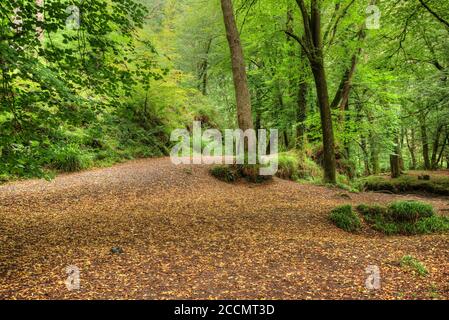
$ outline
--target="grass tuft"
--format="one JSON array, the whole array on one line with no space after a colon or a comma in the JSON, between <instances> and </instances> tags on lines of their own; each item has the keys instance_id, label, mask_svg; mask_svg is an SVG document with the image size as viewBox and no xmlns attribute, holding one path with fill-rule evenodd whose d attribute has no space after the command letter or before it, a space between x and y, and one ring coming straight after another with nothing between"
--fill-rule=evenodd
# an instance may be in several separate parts
<instances>
[{"instance_id":1,"label":"grass tuft","mask_svg":"<svg viewBox=\"0 0 449 320\"><path fill-rule=\"evenodd\" d=\"M361 227L361 221L358 215L353 210L351 205L345 205L336 208L332 210L329 217L332 222L338 227L348 232L354 232L358 231Z\"/></svg>"},{"instance_id":2,"label":"grass tuft","mask_svg":"<svg viewBox=\"0 0 449 320\"><path fill-rule=\"evenodd\" d=\"M441 233L449 231L449 218L436 215L432 206L428 204L416 201L402 201L390 204L388 207L382 207L377 205L371 206L363 204L357 207L357 211L361 213L365 221L374 229L388 235L395 235L400 234L407 235L424 234Z\"/></svg>"},{"instance_id":3,"label":"grass tuft","mask_svg":"<svg viewBox=\"0 0 449 320\"><path fill-rule=\"evenodd\" d=\"M421 276L427 276L429 273L426 267L417 259L412 256L408 255L405 256L400 259L400 263L401 267L408 269L410 269L415 272L416 272Z\"/></svg>"}]
</instances>

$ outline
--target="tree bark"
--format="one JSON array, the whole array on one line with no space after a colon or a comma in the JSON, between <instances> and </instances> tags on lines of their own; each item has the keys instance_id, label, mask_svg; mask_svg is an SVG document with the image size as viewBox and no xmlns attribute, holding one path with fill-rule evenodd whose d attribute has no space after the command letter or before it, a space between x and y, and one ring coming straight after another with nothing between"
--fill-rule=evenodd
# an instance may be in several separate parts
<instances>
[{"instance_id":1,"label":"tree bark","mask_svg":"<svg viewBox=\"0 0 449 320\"><path fill-rule=\"evenodd\" d=\"M227 36L227 38L231 54L232 70L235 90L238 122L239 128L244 131L248 129L253 129L253 123L251 109L251 99L248 84L243 51L241 44L240 37L237 27L234 14L232 0L221 0L221 4Z\"/></svg>"},{"instance_id":2,"label":"tree bark","mask_svg":"<svg viewBox=\"0 0 449 320\"><path fill-rule=\"evenodd\" d=\"M205 55L199 67L198 78L198 88L202 93L205 97L207 94L208 72L209 64L209 57L208 57L211 47L212 43L212 39L213 38L209 39L206 46Z\"/></svg>"},{"instance_id":3,"label":"tree bark","mask_svg":"<svg viewBox=\"0 0 449 320\"><path fill-rule=\"evenodd\" d=\"M447 133L444 139L443 144L442 146L437 160L436 163L435 169L437 169L439 167L439 163L442 162L443 158L443 155L448 142L449 136Z\"/></svg>"},{"instance_id":4,"label":"tree bark","mask_svg":"<svg viewBox=\"0 0 449 320\"><path fill-rule=\"evenodd\" d=\"M428 142L427 129L424 116L422 116L420 127L421 132L422 148L424 163L424 169L426 170L430 170L431 164L430 165L429 150L429 146Z\"/></svg>"},{"instance_id":5,"label":"tree bark","mask_svg":"<svg viewBox=\"0 0 449 320\"><path fill-rule=\"evenodd\" d=\"M436 132L435 137L433 144L431 160L431 169L434 170L436 169L438 163L437 160L438 151L440 146L440 139L443 127L442 125L439 125Z\"/></svg>"},{"instance_id":6,"label":"tree bark","mask_svg":"<svg viewBox=\"0 0 449 320\"><path fill-rule=\"evenodd\" d=\"M321 15L320 0L311 0L311 11L309 16L304 0L296 0L302 15L304 28L304 36L303 40L286 29L286 33L297 41L306 53L311 67L315 82L318 102L320 112L323 142L324 170L324 180L328 183L336 184L336 160L335 153L334 136L327 81L324 65L323 47L321 29Z\"/></svg>"},{"instance_id":7,"label":"tree bark","mask_svg":"<svg viewBox=\"0 0 449 320\"><path fill-rule=\"evenodd\" d=\"M307 101L308 85L304 79L299 86L297 102L298 107L297 112L297 116L296 145L299 150L303 150L305 146L305 137L306 131L305 122L307 118Z\"/></svg>"},{"instance_id":8,"label":"tree bark","mask_svg":"<svg viewBox=\"0 0 449 320\"><path fill-rule=\"evenodd\" d=\"M415 154L416 149L415 142L415 131L412 127L411 131L411 135L410 138L407 131L406 134L406 140L408 148L410 153L411 159L411 164L410 168L414 171L417 167L416 152Z\"/></svg>"},{"instance_id":9,"label":"tree bark","mask_svg":"<svg viewBox=\"0 0 449 320\"><path fill-rule=\"evenodd\" d=\"M390 155L390 159L391 175L392 178L398 178L400 175L400 159L399 155L395 154L391 154L393 155Z\"/></svg>"},{"instance_id":10,"label":"tree bark","mask_svg":"<svg viewBox=\"0 0 449 320\"><path fill-rule=\"evenodd\" d=\"M297 91L296 103L297 101L296 124L296 136L295 147L299 150L304 150L305 146L306 138L306 127L305 122L307 118L307 96L309 88L307 81L307 77L301 69L298 83L291 85L292 91ZM293 9L291 6L291 1L288 4L286 29L288 34L293 34L294 30L293 31L294 18ZM302 47L300 49L300 58L302 64L307 58L306 53ZM289 56L293 58L294 56L294 50L289 50ZM291 37L287 35L287 42L290 43ZM295 88L297 85L297 89Z\"/></svg>"}]
</instances>

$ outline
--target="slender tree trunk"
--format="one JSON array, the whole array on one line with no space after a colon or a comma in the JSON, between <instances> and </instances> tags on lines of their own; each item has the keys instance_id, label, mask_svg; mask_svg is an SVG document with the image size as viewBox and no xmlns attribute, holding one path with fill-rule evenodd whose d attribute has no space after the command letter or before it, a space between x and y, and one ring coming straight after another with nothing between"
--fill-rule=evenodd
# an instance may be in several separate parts
<instances>
[{"instance_id":1,"label":"slender tree trunk","mask_svg":"<svg viewBox=\"0 0 449 320\"><path fill-rule=\"evenodd\" d=\"M401 174L401 153L400 140L399 133L396 133L394 154L390 154L390 159L391 177L394 178L398 178Z\"/></svg>"},{"instance_id":2,"label":"slender tree trunk","mask_svg":"<svg viewBox=\"0 0 449 320\"><path fill-rule=\"evenodd\" d=\"M421 132L422 148L424 163L424 169L426 170L430 170L431 164L430 165L429 150L429 146L428 142L427 129L424 116L421 116L421 121L420 128Z\"/></svg>"},{"instance_id":3,"label":"slender tree trunk","mask_svg":"<svg viewBox=\"0 0 449 320\"><path fill-rule=\"evenodd\" d=\"M435 137L433 144L431 160L431 169L434 170L436 169L437 163L437 158L438 152L440 145L440 139L443 127L442 125L439 125L436 132Z\"/></svg>"},{"instance_id":4,"label":"slender tree trunk","mask_svg":"<svg viewBox=\"0 0 449 320\"><path fill-rule=\"evenodd\" d=\"M230 48L233 76L237 106L237 115L239 128L243 130L252 129L253 127L253 123L251 109L251 99L248 84L243 51L240 40L240 36L237 27L234 14L232 0L221 0L221 4L227 36L228 43Z\"/></svg>"},{"instance_id":5,"label":"slender tree trunk","mask_svg":"<svg viewBox=\"0 0 449 320\"><path fill-rule=\"evenodd\" d=\"M305 141L306 129L305 122L307 118L307 96L309 88L307 81L307 77L304 70L301 68L298 71L299 75L298 81L290 85L292 92L296 92L296 101L297 105L296 120L296 132L295 147L299 150L304 150L305 145ZM292 2L288 2L287 18L286 29L288 33L293 34L294 30L293 28L294 22L294 15L292 6ZM300 66L302 67L307 59L307 56L303 48L301 46L300 53L300 60L301 58ZM293 59L295 56L293 46L289 51L289 56ZM287 42L291 47L291 37L287 35ZM293 65L291 69L295 69Z\"/></svg>"},{"instance_id":6,"label":"slender tree trunk","mask_svg":"<svg viewBox=\"0 0 449 320\"><path fill-rule=\"evenodd\" d=\"M361 144L360 144L363 154L363 160L365 169L364 172L365 176L367 176L371 175L370 165L369 158L369 154L368 154L366 138L362 135L361 138Z\"/></svg>"},{"instance_id":7,"label":"slender tree trunk","mask_svg":"<svg viewBox=\"0 0 449 320\"><path fill-rule=\"evenodd\" d=\"M304 50L307 56L314 77L317 94L318 103L320 111L323 142L324 170L324 180L329 183L336 184L336 160L335 153L334 136L329 97L327 81L324 65L323 44L321 29L321 0L311 0L310 5L310 15L304 0L295 0L301 12L304 28L304 37L301 38L291 32L291 30L284 30L287 34L298 42Z\"/></svg>"},{"instance_id":8,"label":"slender tree trunk","mask_svg":"<svg viewBox=\"0 0 449 320\"><path fill-rule=\"evenodd\" d=\"M324 178L326 182L335 183L336 181L336 160L335 153L334 136L331 113L329 101L327 82L326 76L322 59L321 60L313 63L312 66L312 70L314 77L316 86L317 96L320 111L323 141L324 169Z\"/></svg>"},{"instance_id":9,"label":"slender tree trunk","mask_svg":"<svg viewBox=\"0 0 449 320\"><path fill-rule=\"evenodd\" d=\"M200 64L198 74L198 89L201 90L202 94L206 96L207 94L208 75L209 61L209 54L211 47L212 43L212 39L213 38L209 39L207 43L205 52L205 56Z\"/></svg>"},{"instance_id":10,"label":"slender tree trunk","mask_svg":"<svg viewBox=\"0 0 449 320\"><path fill-rule=\"evenodd\" d=\"M406 138L407 146L409 150L411 159L411 164L410 168L414 171L417 167L416 152L415 154L416 149L415 142L415 132L414 128L412 128L410 138L407 131L406 134Z\"/></svg>"},{"instance_id":11,"label":"slender tree trunk","mask_svg":"<svg viewBox=\"0 0 449 320\"><path fill-rule=\"evenodd\" d=\"M438 157L436 164L436 170L438 167L440 162L442 162L444 152L448 142L449 136L447 133L446 135Z\"/></svg>"},{"instance_id":12,"label":"slender tree trunk","mask_svg":"<svg viewBox=\"0 0 449 320\"><path fill-rule=\"evenodd\" d=\"M305 137L306 131L305 122L307 118L307 101L308 85L304 78L299 86L297 102L298 107L297 112L297 116L296 145L299 150L303 150L305 146Z\"/></svg>"}]
</instances>

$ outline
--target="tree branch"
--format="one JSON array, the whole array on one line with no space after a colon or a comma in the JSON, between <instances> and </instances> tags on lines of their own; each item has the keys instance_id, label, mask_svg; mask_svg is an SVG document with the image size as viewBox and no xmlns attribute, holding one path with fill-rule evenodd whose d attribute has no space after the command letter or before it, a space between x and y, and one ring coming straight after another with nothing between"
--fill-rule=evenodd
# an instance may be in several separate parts
<instances>
[{"instance_id":1,"label":"tree branch","mask_svg":"<svg viewBox=\"0 0 449 320\"><path fill-rule=\"evenodd\" d=\"M430 13L438 20L442 23L448 28L449 28L449 22L444 19L441 17L427 5L424 1L425 0L419 0L419 1L424 8Z\"/></svg>"}]
</instances>

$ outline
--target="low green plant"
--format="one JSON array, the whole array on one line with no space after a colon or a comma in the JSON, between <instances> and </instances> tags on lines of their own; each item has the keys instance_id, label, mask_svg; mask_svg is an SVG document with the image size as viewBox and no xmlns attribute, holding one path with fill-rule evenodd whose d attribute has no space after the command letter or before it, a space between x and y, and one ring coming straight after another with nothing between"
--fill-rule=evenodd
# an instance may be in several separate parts
<instances>
[{"instance_id":1,"label":"low green plant","mask_svg":"<svg viewBox=\"0 0 449 320\"><path fill-rule=\"evenodd\" d=\"M278 153L278 170L276 174L279 178L289 180L297 181L299 180L307 182L308 181L322 181L322 170L319 165L299 151L294 150L288 152Z\"/></svg>"},{"instance_id":2,"label":"low green plant","mask_svg":"<svg viewBox=\"0 0 449 320\"><path fill-rule=\"evenodd\" d=\"M408 269L410 269L415 272L416 272L421 276L427 276L429 273L427 269L419 260L414 257L410 255L405 255L407 256L402 257L400 261L401 268L402 267Z\"/></svg>"},{"instance_id":3,"label":"low green plant","mask_svg":"<svg viewBox=\"0 0 449 320\"><path fill-rule=\"evenodd\" d=\"M235 166L229 165L219 165L212 167L210 170L210 174L216 178L222 181L228 182L228 183L237 181L239 179L240 175L238 171L239 170L236 170Z\"/></svg>"},{"instance_id":4,"label":"low green plant","mask_svg":"<svg viewBox=\"0 0 449 320\"><path fill-rule=\"evenodd\" d=\"M361 221L359 217L356 212L354 212L351 205L343 205L345 206L340 206L332 210L329 217L332 222L338 227L346 231L350 232L354 232L358 231L361 227Z\"/></svg>"},{"instance_id":5,"label":"low green plant","mask_svg":"<svg viewBox=\"0 0 449 320\"><path fill-rule=\"evenodd\" d=\"M429 204L417 201L398 201L389 205L388 210L389 216L393 221L398 222L416 222L421 219L426 218L432 217L435 213L433 207Z\"/></svg>"},{"instance_id":6,"label":"low green plant","mask_svg":"<svg viewBox=\"0 0 449 320\"><path fill-rule=\"evenodd\" d=\"M79 171L89 166L89 157L81 152L80 148L77 145L71 144L66 146L58 147L52 152L50 163L51 167L57 170L64 172L74 172Z\"/></svg>"},{"instance_id":7,"label":"low green plant","mask_svg":"<svg viewBox=\"0 0 449 320\"><path fill-rule=\"evenodd\" d=\"M432 206L428 204L416 201L402 201L393 203L386 207L376 205L370 206L364 204L357 206L357 211L361 213L365 221L374 229L388 235L402 234L406 235L423 234L440 233L449 231L449 218L436 215Z\"/></svg>"},{"instance_id":8,"label":"low green plant","mask_svg":"<svg viewBox=\"0 0 449 320\"><path fill-rule=\"evenodd\" d=\"M298 157L293 154L289 153L280 153L278 156L278 171L276 175L280 178L282 179L291 180L297 180L299 177L298 173L299 165Z\"/></svg>"}]
</instances>

